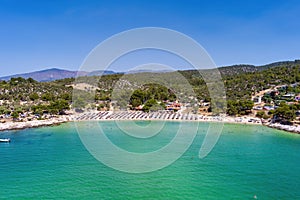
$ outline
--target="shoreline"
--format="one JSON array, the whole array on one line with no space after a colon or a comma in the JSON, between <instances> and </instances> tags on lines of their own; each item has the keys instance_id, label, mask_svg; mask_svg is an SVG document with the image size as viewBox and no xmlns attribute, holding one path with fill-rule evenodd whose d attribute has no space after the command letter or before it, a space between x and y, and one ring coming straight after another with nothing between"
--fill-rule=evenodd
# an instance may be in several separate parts
<instances>
[{"instance_id":1,"label":"shoreline","mask_svg":"<svg viewBox=\"0 0 300 200\"><path fill-rule=\"evenodd\" d=\"M20 130L30 128L36 128L46 126L50 126L59 125L66 122L71 122L70 118L66 117L60 117L56 118L43 120L38 120L23 122L10 122L0 123L0 133L4 131L15 130Z\"/></svg>"},{"instance_id":2,"label":"shoreline","mask_svg":"<svg viewBox=\"0 0 300 200\"><path fill-rule=\"evenodd\" d=\"M300 126L298 126L284 125L277 123L273 123L266 125L270 128L271 128L284 131L295 134L300 134Z\"/></svg>"},{"instance_id":3,"label":"shoreline","mask_svg":"<svg viewBox=\"0 0 300 200\"><path fill-rule=\"evenodd\" d=\"M60 125L60 124L68 122L81 121L150 121L176 121L199 122L216 122L232 124L257 125L261 125L295 134L300 134L300 126L296 126L284 125L276 123L262 123L261 119L253 117L248 116L240 117L234 117L228 116L222 117L210 116L206 116L194 114L168 113L160 112L151 113L147 113L132 111L121 111L117 112L107 111L102 111L98 112L91 112L73 115L68 115L55 118L51 119L42 120L38 120L23 122L8 122L0 124L0 133L4 131L13 130L20 130L30 128L34 128L46 126Z\"/></svg>"}]
</instances>

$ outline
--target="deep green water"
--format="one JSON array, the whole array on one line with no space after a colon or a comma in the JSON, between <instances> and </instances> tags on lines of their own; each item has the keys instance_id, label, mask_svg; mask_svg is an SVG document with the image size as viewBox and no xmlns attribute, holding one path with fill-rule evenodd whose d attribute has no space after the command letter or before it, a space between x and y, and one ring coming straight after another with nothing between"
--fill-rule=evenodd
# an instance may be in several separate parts
<instances>
[{"instance_id":1,"label":"deep green water","mask_svg":"<svg viewBox=\"0 0 300 200\"><path fill-rule=\"evenodd\" d=\"M0 143L0 199L45 199L49 198L62 199L254 199L254 194L259 199L300 199L300 136L260 126L250 126L230 124L225 125L223 132L217 144L211 153L203 159L198 158L199 149L205 135L207 124L200 124L198 134L190 148L183 156L170 166L154 172L141 174L130 174L114 170L102 164L89 154L80 140L73 123L67 123L59 126L15 131L0 132L0 137L10 137L12 142L8 144ZM147 140L134 139L120 132L113 122L102 122L101 125L113 143L129 151L142 152L152 151L166 145L173 137L178 124L170 121L160 134ZM82 122L80 126L92 127L93 125Z\"/></svg>"}]
</instances>

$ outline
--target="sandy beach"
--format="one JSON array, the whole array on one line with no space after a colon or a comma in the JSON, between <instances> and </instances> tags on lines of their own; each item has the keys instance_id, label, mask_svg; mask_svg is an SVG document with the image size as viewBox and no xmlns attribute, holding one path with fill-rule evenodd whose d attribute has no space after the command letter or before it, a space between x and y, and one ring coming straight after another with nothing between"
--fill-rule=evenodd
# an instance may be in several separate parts
<instances>
[{"instance_id":1,"label":"sandy beach","mask_svg":"<svg viewBox=\"0 0 300 200\"><path fill-rule=\"evenodd\" d=\"M87 121L92 120L96 121L101 120L99 121L112 120L151 120L184 121L192 121L211 122L209 121L218 122L231 123L254 124L262 124L259 118L252 117L246 116L248 117L233 117L227 116L223 117L219 116L207 116L195 114L187 114L162 111L164 112L151 112L147 113L140 111L121 111L117 112L107 111L103 111L101 112L92 112L80 114L73 117L74 121Z\"/></svg>"},{"instance_id":2,"label":"sandy beach","mask_svg":"<svg viewBox=\"0 0 300 200\"><path fill-rule=\"evenodd\" d=\"M55 118L43 120L38 120L23 122L8 122L0 124L0 131L21 129L38 127L42 126L46 126L57 125L65 122L74 121L99 121L122 120L153 120L176 121L217 122L228 123L232 123L254 125L265 125L269 127L300 134L300 126L293 126L285 125L274 123L263 124L261 119L247 116L239 117L223 116L225 117L215 116L207 116L195 114L188 114L169 112L151 112L147 113L140 111L119 111L115 112L111 111L95 111L93 112L87 112L80 114L73 115L61 116Z\"/></svg>"},{"instance_id":3,"label":"sandy beach","mask_svg":"<svg viewBox=\"0 0 300 200\"><path fill-rule=\"evenodd\" d=\"M184 114L177 112L178 113L168 112L153 112L147 113L139 111L121 111L117 112L107 111L100 112L96 112L84 113L73 117L74 121L84 121L93 120L97 121L114 120L156 120L179 121L188 121L211 122L234 123L240 124L255 125L264 125L273 128L286 131L288 132L300 134L300 126L294 125L293 126L289 125L284 125L277 123L262 123L262 120L259 118L249 116L237 117L226 116L222 117L218 116L207 116L195 114Z\"/></svg>"}]
</instances>

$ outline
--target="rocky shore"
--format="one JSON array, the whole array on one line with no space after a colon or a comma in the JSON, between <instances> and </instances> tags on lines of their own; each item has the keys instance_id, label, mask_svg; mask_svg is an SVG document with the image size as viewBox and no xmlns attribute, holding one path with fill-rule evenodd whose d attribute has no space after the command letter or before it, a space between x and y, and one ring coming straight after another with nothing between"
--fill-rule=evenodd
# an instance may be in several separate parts
<instances>
[{"instance_id":1,"label":"rocky shore","mask_svg":"<svg viewBox=\"0 0 300 200\"><path fill-rule=\"evenodd\" d=\"M23 122L11 122L1 123L0 126L0 131L9 130L15 130L22 129L39 127L43 126L47 126L56 125L66 122L71 121L72 119L71 117L67 117L63 116L65 117L59 117L50 119L42 120L38 120Z\"/></svg>"},{"instance_id":2,"label":"rocky shore","mask_svg":"<svg viewBox=\"0 0 300 200\"><path fill-rule=\"evenodd\" d=\"M273 123L266 125L271 128L275 128L277 129L286 131L294 133L300 134L300 126L294 125L284 125L277 123Z\"/></svg>"}]
</instances>

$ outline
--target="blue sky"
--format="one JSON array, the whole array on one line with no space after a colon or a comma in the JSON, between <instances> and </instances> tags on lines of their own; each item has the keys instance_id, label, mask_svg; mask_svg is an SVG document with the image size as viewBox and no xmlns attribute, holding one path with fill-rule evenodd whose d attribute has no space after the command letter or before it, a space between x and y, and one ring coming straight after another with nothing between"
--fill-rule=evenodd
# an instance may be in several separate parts
<instances>
[{"instance_id":1,"label":"blue sky","mask_svg":"<svg viewBox=\"0 0 300 200\"><path fill-rule=\"evenodd\" d=\"M178 1L174 0L124 1L116 1L112 0L104 1L79 1L73 0L29 1L0 0L0 76L26 72L54 67L77 70L89 52L102 41L119 32L134 28L151 26L169 28L183 33L193 38L205 48L218 66L244 63L258 65L283 60L290 60L299 59L300 45L300 22L299 18L300 8L300 1L294 0L246 0L242 1L236 0L221 1L209 0L186 0ZM115 66L114 70L125 71L127 65L131 65L130 61L124 61ZM152 55L159 61L159 55ZM149 61L141 59L141 62Z\"/></svg>"}]
</instances>

